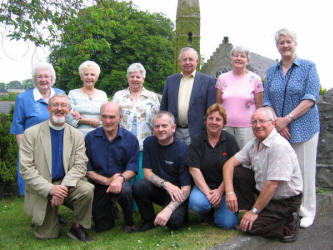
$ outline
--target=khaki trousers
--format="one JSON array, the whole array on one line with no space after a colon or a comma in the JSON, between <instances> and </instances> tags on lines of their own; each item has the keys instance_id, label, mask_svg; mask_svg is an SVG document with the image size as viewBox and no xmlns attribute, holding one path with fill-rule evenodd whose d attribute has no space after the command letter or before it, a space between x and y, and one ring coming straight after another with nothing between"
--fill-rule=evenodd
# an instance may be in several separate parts
<instances>
[{"instance_id":1,"label":"khaki trousers","mask_svg":"<svg viewBox=\"0 0 333 250\"><path fill-rule=\"evenodd\" d=\"M78 180L76 187L70 187L68 191L68 195L64 201L64 205L72 209L74 213L74 217L73 221L79 224L87 229L91 227L92 206L94 190L94 186L90 183L86 181ZM60 224L58 220L57 211L57 207L53 207L49 201L46 209L47 209L44 221L41 226L34 225L34 234L37 238L44 239L56 238L59 236L60 228ZM53 183L58 185L61 181Z\"/></svg>"}]
</instances>

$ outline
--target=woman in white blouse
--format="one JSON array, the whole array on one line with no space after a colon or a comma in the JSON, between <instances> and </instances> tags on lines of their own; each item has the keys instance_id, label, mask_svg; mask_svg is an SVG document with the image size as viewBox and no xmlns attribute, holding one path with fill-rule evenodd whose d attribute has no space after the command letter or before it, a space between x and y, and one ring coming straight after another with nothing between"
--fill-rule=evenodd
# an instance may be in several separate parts
<instances>
[{"instance_id":1,"label":"woman in white blouse","mask_svg":"<svg viewBox=\"0 0 333 250\"><path fill-rule=\"evenodd\" d=\"M108 101L106 93L103 91L95 88L95 85L98 79L100 72L100 68L98 64L92 61L84 61L79 67L79 71L80 77L83 83L83 87L78 89L71 90L68 95L71 103L72 109L75 114L74 116L72 115L68 116L67 122L77 128L85 135L89 132L101 125L100 116L99 118L101 104L102 105Z\"/></svg>"}]
</instances>

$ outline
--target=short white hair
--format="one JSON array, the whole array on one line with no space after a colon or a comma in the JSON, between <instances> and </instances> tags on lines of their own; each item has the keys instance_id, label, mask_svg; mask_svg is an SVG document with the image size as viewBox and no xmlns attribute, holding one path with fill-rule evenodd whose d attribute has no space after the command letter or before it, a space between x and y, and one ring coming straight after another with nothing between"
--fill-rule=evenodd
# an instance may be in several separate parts
<instances>
[{"instance_id":1,"label":"short white hair","mask_svg":"<svg viewBox=\"0 0 333 250\"><path fill-rule=\"evenodd\" d=\"M297 44L297 39L296 34L295 32L291 30L286 28L283 28L279 30L275 33L275 42L277 46L278 44L278 42L280 38L280 36L289 36L295 43L296 46Z\"/></svg>"},{"instance_id":2,"label":"short white hair","mask_svg":"<svg viewBox=\"0 0 333 250\"><path fill-rule=\"evenodd\" d=\"M42 69L46 69L49 73L51 77L51 85L52 87L55 82L56 78L55 71L53 67L50 63L44 62L42 62L35 64L32 69L32 77L35 85L36 81L37 72Z\"/></svg>"},{"instance_id":3,"label":"short white hair","mask_svg":"<svg viewBox=\"0 0 333 250\"><path fill-rule=\"evenodd\" d=\"M81 64L79 67L79 75L82 76L87 69L93 69L96 73L98 78L101 70L100 67L96 62L87 60L82 63Z\"/></svg>"},{"instance_id":4,"label":"short white hair","mask_svg":"<svg viewBox=\"0 0 333 250\"><path fill-rule=\"evenodd\" d=\"M182 55L185 51L192 51L194 54L197 60L199 59L197 51L193 48L191 47L185 47L181 49L179 54L178 59L181 59Z\"/></svg>"},{"instance_id":5,"label":"short white hair","mask_svg":"<svg viewBox=\"0 0 333 250\"><path fill-rule=\"evenodd\" d=\"M146 71L144 67L141 63L133 63L128 67L127 72L127 78L129 78L130 73L139 72L140 72L143 78L145 79L146 75Z\"/></svg>"},{"instance_id":6,"label":"short white hair","mask_svg":"<svg viewBox=\"0 0 333 250\"><path fill-rule=\"evenodd\" d=\"M261 112L263 111L265 112L267 116L270 121L274 121L275 120L274 117L273 112L271 111L272 110L266 107L261 107L259 108L256 110L255 110L253 114L257 112Z\"/></svg>"}]
</instances>

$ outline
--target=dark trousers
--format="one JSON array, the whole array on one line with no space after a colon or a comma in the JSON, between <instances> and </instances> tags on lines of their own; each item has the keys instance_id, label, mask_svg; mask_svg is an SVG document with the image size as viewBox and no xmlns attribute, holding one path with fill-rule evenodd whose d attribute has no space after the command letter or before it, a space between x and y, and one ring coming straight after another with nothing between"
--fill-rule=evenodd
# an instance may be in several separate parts
<instances>
[{"instance_id":1,"label":"dark trousers","mask_svg":"<svg viewBox=\"0 0 333 250\"><path fill-rule=\"evenodd\" d=\"M138 206L141 217L144 223L151 222L155 221L155 214L153 206L153 202L164 207L170 203L171 199L169 195L166 190L157 187L148 181L144 179L140 179L135 182L133 186L133 194ZM187 220L187 216L188 200L184 201L172 214L166 226L173 229L181 228Z\"/></svg>"},{"instance_id":2,"label":"dark trousers","mask_svg":"<svg viewBox=\"0 0 333 250\"><path fill-rule=\"evenodd\" d=\"M125 182L122 186L121 192L119 194L107 193L106 191L108 186L101 185L96 183L92 183L95 185L93 205L92 212L93 220L95 224L95 231L100 232L113 228L117 213L116 202L117 200L123 211L124 217L124 225L133 225L133 201L132 188L129 182Z\"/></svg>"},{"instance_id":3,"label":"dark trousers","mask_svg":"<svg viewBox=\"0 0 333 250\"><path fill-rule=\"evenodd\" d=\"M281 238L284 234L284 228L291 225L287 225L293 220L292 213L297 212L301 204L302 194L285 199L272 200L268 203L266 207L260 212L257 219L253 224L252 229L248 233L255 235L261 235L265 237L276 237ZM256 197L260 194L255 185L254 173L252 170L242 167L236 167L234 171L234 181L233 179L235 193L236 193L238 201L238 207L240 210L244 209L248 210L252 209L255 202Z\"/></svg>"}]
</instances>

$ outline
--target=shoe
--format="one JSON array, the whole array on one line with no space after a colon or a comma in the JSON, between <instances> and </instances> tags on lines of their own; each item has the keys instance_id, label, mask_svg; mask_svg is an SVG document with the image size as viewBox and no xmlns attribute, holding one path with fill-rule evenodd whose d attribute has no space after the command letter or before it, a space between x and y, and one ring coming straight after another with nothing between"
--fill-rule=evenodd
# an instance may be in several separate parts
<instances>
[{"instance_id":1,"label":"shoe","mask_svg":"<svg viewBox=\"0 0 333 250\"><path fill-rule=\"evenodd\" d=\"M124 231L127 233L132 233L137 231L136 226L134 225L128 225L124 226Z\"/></svg>"},{"instance_id":2,"label":"shoe","mask_svg":"<svg viewBox=\"0 0 333 250\"><path fill-rule=\"evenodd\" d=\"M58 215L58 220L61 225L65 225L66 224L66 220L59 214Z\"/></svg>"},{"instance_id":3,"label":"shoe","mask_svg":"<svg viewBox=\"0 0 333 250\"><path fill-rule=\"evenodd\" d=\"M139 227L138 231L140 232L144 232L149 230L153 228L154 228L154 223L151 221L147 222L145 222Z\"/></svg>"},{"instance_id":4,"label":"shoe","mask_svg":"<svg viewBox=\"0 0 333 250\"><path fill-rule=\"evenodd\" d=\"M73 225L68 233L68 236L73 239L85 242L92 241L92 239L88 236L87 231L86 233L84 229L80 224L79 227L74 227Z\"/></svg>"},{"instance_id":5,"label":"shoe","mask_svg":"<svg viewBox=\"0 0 333 250\"><path fill-rule=\"evenodd\" d=\"M284 231L284 235L279 239L281 242L286 242L284 243L292 242L296 241L298 237L298 234L300 226L300 220L297 212L293 212L292 215L292 221L286 224L283 231Z\"/></svg>"},{"instance_id":6,"label":"shoe","mask_svg":"<svg viewBox=\"0 0 333 250\"><path fill-rule=\"evenodd\" d=\"M314 221L314 217L304 217L301 219L300 226L302 228L308 228L312 225Z\"/></svg>"}]
</instances>

